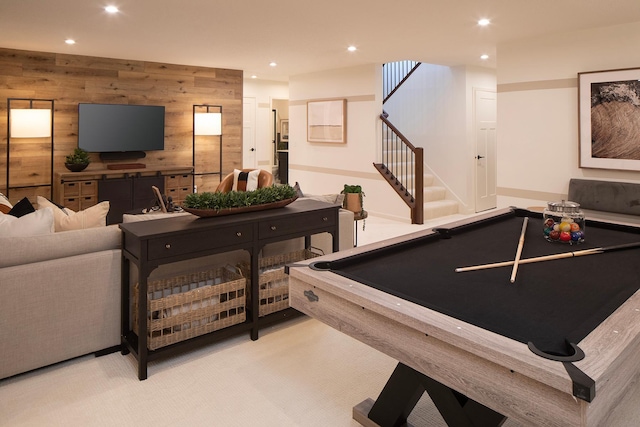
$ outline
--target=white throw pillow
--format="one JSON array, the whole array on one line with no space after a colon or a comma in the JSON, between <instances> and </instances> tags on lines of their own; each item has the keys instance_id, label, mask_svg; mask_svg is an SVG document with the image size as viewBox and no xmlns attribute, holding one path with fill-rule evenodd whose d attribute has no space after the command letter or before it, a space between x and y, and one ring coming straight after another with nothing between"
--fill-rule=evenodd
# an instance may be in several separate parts
<instances>
[{"instance_id":1,"label":"white throw pillow","mask_svg":"<svg viewBox=\"0 0 640 427\"><path fill-rule=\"evenodd\" d=\"M255 191L258 187L258 177L260 173L260 169L258 169L248 172L248 174L245 181L244 177L244 173L240 170L234 168L234 179L232 189L234 191Z\"/></svg>"},{"instance_id":2,"label":"white throw pillow","mask_svg":"<svg viewBox=\"0 0 640 427\"><path fill-rule=\"evenodd\" d=\"M46 234L52 234L54 231L54 218L52 208L46 208L18 217L0 213L0 237L21 237L34 236ZM10 250L10 248L5 249Z\"/></svg>"},{"instance_id":3,"label":"white throw pillow","mask_svg":"<svg viewBox=\"0 0 640 427\"><path fill-rule=\"evenodd\" d=\"M52 209L53 213L56 232L106 226L106 217L109 211L110 205L108 201L105 201L81 211L75 212L67 208L61 209L44 197L38 195L37 199L38 209L46 208L47 207Z\"/></svg>"}]
</instances>

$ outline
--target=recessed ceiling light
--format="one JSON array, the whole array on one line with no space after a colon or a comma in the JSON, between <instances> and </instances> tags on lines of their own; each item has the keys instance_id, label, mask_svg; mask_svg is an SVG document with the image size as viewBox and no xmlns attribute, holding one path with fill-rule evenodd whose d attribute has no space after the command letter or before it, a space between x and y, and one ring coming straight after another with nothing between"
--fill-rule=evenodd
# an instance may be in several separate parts
<instances>
[{"instance_id":1,"label":"recessed ceiling light","mask_svg":"<svg viewBox=\"0 0 640 427\"><path fill-rule=\"evenodd\" d=\"M66 44L71 45L75 44L76 42L75 40L71 39L66 39L65 42Z\"/></svg>"},{"instance_id":2,"label":"recessed ceiling light","mask_svg":"<svg viewBox=\"0 0 640 427\"><path fill-rule=\"evenodd\" d=\"M485 54L484 54L480 56L480 59L485 60L489 59L489 55Z\"/></svg>"},{"instance_id":3,"label":"recessed ceiling light","mask_svg":"<svg viewBox=\"0 0 640 427\"><path fill-rule=\"evenodd\" d=\"M355 52L357 49L357 47L352 45L350 46L346 49L350 52Z\"/></svg>"},{"instance_id":4,"label":"recessed ceiling light","mask_svg":"<svg viewBox=\"0 0 640 427\"><path fill-rule=\"evenodd\" d=\"M256 79L257 77L257 75L251 75L252 80L253 79Z\"/></svg>"},{"instance_id":5,"label":"recessed ceiling light","mask_svg":"<svg viewBox=\"0 0 640 427\"><path fill-rule=\"evenodd\" d=\"M274 61L273 61L269 63L269 66L274 67L278 66L276 65L278 64Z\"/></svg>"},{"instance_id":6,"label":"recessed ceiling light","mask_svg":"<svg viewBox=\"0 0 640 427\"><path fill-rule=\"evenodd\" d=\"M118 7L111 5L107 6L103 9L108 13L113 14L120 12L119 11Z\"/></svg>"},{"instance_id":7,"label":"recessed ceiling light","mask_svg":"<svg viewBox=\"0 0 640 427\"><path fill-rule=\"evenodd\" d=\"M486 26L490 24L490 20L486 18L485 18L478 20L478 25L482 26Z\"/></svg>"}]
</instances>

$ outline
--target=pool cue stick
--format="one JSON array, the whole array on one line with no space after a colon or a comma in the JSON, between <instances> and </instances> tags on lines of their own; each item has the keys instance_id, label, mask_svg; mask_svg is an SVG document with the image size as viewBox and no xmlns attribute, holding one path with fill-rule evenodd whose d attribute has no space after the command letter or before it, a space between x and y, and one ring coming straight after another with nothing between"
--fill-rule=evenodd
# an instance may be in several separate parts
<instances>
[{"instance_id":1,"label":"pool cue stick","mask_svg":"<svg viewBox=\"0 0 640 427\"><path fill-rule=\"evenodd\" d=\"M525 216L523 223L518 245L515 258L514 259L512 272L510 280L511 283L514 283L515 281L517 271L524 243L526 230L529 218Z\"/></svg>"},{"instance_id":2,"label":"pool cue stick","mask_svg":"<svg viewBox=\"0 0 640 427\"><path fill-rule=\"evenodd\" d=\"M577 251L558 254L535 257L520 260L519 264L525 264L538 262L582 256L616 251L636 248L640 247L640 242L631 243L606 247L601 247ZM502 262L457 268L456 267L455 272L462 272L501 267L513 265L514 261L506 261Z\"/></svg>"}]
</instances>

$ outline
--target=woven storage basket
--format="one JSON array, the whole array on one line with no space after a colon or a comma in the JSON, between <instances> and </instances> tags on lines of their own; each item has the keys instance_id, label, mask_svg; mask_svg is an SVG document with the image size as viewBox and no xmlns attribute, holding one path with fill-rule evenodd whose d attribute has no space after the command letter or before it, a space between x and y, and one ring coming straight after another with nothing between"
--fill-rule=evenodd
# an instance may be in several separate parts
<instances>
[{"instance_id":1,"label":"woven storage basket","mask_svg":"<svg viewBox=\"0 0 640 427\"><path fill-rule=\"evenodd\" d=\"M260 270L259 279L259 317L288 308L289 306L289 289L288 284L289 278L284 269L285 264L293 263L299 261L315 257L322 256L307 249L306 249L268 257L260 258L259 263ZM246 264L242 264L241 268L245 277L250 277L250 267Z\"/></svg>"},{"instance_id":2,"label":"woven storage basket","mask_svg":"<svg viewBox=\"0 0 640 427\"><path fill-rule=\"evenodd\" d=\"M214 269L166 278L149 282L147 298L147 347L152 350L246 321L246 279L231 267L221 267ZM139 283L134 285L133 306L133 314L138 312ZM133 331L139 335L137 317L133 315Z\"/></svg>"}]
</instances>

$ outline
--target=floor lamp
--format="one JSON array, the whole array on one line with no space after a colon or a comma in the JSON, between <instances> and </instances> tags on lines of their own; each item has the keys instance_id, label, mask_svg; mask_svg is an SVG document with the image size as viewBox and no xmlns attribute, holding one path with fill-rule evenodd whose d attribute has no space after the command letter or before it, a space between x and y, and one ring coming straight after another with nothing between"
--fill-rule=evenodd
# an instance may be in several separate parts
<instances>
[{"instance_id":1,"label":"floor lamp","mask_svg":"<svg viewBox=\"0 0 640 427\"><path fill-rule=\"evenodd\" d=\"M8 116L7 125L6 194L9 198L11 190L23 190L34 189L37 194L38 187L49 186L49 198L53 197L54 138L54 99L40 99L8 98L7 103L7 112ZM11 145L20 143L15 140L28 138L50 138L49 166L48 183L31 182L20 185L11 185L11 168L12 154ZM26 168L21 168L21 171L30 176L37 176L40 171L30 174ZM34 144L34 150L40 150L38 146ZM22 150L28 155L29 150ZM20 158L18 153L14 157Z\"/></svg>"},{"instance_id":2,"label":"floor lamp","mask_svg":"<svg viewBox=\"0 0 640 427\"><path fill-rule=\"evenodd\" d=\"M222 106L218 105L211 105L203 104L201 105L193 105L193 156L194 192L197 192L197 187L195 181L195 176L219 175L221 181L223 177L222 164ZM219 166L218 170L203 170L199 168L196 139L201 139L199 137L210 137L213 136L218 136L218 142ZM209 191L214 191L214 188Z\"/></svg>"}]
</instances>

